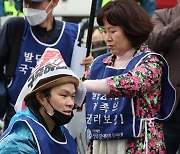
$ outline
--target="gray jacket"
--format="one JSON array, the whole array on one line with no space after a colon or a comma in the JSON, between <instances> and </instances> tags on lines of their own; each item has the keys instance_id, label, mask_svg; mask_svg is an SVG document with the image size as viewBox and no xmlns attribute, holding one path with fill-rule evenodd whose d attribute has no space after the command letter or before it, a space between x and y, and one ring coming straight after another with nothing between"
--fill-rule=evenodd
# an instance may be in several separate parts
<instances>
[{"instance_id":1,"label":"gray jacket","mask_svg":"<svg viewBox=\"0 0 180 154\"><path fill-rule=\"evenodd\" d=\"M166 59L167 60L170 67L170 78L172 82L174 87L176 88L177 94L176 100L179 101L180 93L180 6L177 4L174 8L168 9L164 9L156 10L152 16L152 20L154 24L154 29L149 38L147 42L150 48L156 52L163 54L163 55Z\"/></svg>"},{"instance_id":2,"label":"gray jacket","mask_svg":"<svg viewBox=\"0 0 180 154\"><path fill-rule=\"evenodd\" d=\"M160 53L165 57L168 62L170 71L170 79L172 83L176 90L176 104L178 104L174 113L172 117L164 125L169 134L175 135L176 134L176 130L180 130L180 6L177 4L176 6L170 9L164 9L156 10L152 16L152 20L154 24L154 29L152 33L150 35L146 43L148 44L150 48L156 52Z\"/></svg>"}]
</instances>

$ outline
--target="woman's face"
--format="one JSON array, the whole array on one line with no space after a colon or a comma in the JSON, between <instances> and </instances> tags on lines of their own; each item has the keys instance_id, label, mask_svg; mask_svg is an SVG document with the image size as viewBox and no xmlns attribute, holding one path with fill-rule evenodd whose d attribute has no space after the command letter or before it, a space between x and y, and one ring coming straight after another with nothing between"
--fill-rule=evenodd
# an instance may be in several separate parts
<instances>
[{"instance_id":1,"label":"woman's face","mask_svg":"<svg viewBox=\"0 0 180 154\"><path fill-rule=\"evenodd\" d=\"M66 115L71 115L74 105L74 100L75 92L76 92L74 84L70 83L66 83L68 84L63 84L55 87L51 89L49 100L49 103L47 102L46 110L47 109L49 113L53 113L53 110L52 107L49 105L50 102L53 107L53 108L62 113Z\"/></svg>"},{"instance_id":2,"label":"woman's face","mask_svg":"<svg viewBox=\"0 0 180 154\"><path fill-rule=\"evenodd\" d=\"M117 56L121 56L122 55L127 51L131 49L132 47L131 43L125 35L124 32L120 26L116 26L110 25L105 19L104 24L103 28L102 26L104 40L108 48L110 49L111 53Z\"/></svg>"}]
</instances>

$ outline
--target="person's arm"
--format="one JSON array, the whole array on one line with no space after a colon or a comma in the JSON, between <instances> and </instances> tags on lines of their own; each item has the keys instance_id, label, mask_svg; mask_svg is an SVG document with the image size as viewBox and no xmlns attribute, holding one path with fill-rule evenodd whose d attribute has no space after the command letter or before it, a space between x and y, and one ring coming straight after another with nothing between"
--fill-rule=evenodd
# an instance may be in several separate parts
<instances>
[{"instance_id":1,"label":"person's arm","mask_svg":"<svg viewBox=\"0 0 180 154\"><path fill-rule=\"evenodd\" d=\"M3 75L4 69L4 67L7 63L9 57L13 42L14 37L15 27L13 23L17 21L16 20L15 18L9 18L4 24L0 33L0 79Z\"/></svg>"},{"instance_id":2,"label":"person's arm","mask_svg":"<svg viewBox=\"0 0 180 154\"><path fill-rule=\"evenodd\" d=\"M29 128L24 122L20 122L13 130L11 133L2 140L0 142L0 154L26 154L24 153L31 154L37 154L38 152L38 150L36 142Z\"/></svg>"},{"instance_id":3,"label":"person's arm","mask_svg":"<svg viewBox=\"0 0 180 154\"><path fill-rule=\"evenodd\" d=\"M85 65L85 70L89 70L89 68L94 59L90 54L89 56L84 58L82 62L81 61L80 65Z\"/></svg>"},{"instance_id":4,"label":"person's arm","mask_svg":"<svg viewBox=\"0 0 180 154\"><path fill-rule=\"evenodd\" d=\"M162 72L163 62L158 59L155 55L149 55L140 63L138 67L137 67L125 74L117 76L113 76L105 79L97 80L87 80L83 82L89 92L94 92L99 93L106 94L110 97L128 96L133 97L137 95L138 94L142 93L149 91L153 89L153 86L157 86L161 84L161 78Z\"/></svg>"},{"instance_id":5,"label":"person's arm","mask_svg":"<svg viewBox=\"0 0 180 154\"><path fill-rule=\"evenodd\" d=\"M160 53L162 52L166 52L169 47L172 46L174 41L178 38L179 38L180 34L180 15L174 20L170 23L167 23L171 20L171 13L166 9L162 9L164 10L159 10L155 11L152 17L152 20L154 24L154 28L152 33L150 35L146 43L148 44L150 48L156 52Z\"/></svg>"},{"instance_id":6,"label":"person's arm","mask_svg":"<svg viewBox=\"0 0 180 154\"><path fill-rule=\"evenodd\" d=\"M7 137L8 138L4 140L6 141L1 141L0 144L0 153L3 154L22 154L27 153L36 154L38 153L37 149L34 149L29 141L29 145L27 144L26 143L21 137L22 136L16 136L16 139L13 138L15 137L11 135Z\"/></svg>"},{"instance_id":7,"label":"person's arm","mask_svg":"<svg viewBox=\"0 0 180 154\"><path fill-rule=\"evenodd\" d=\"M88 92L92 92L104 94L108 95L110 92L110 85L109 87L108 83L106 79L102 79L100 80L85 80L83 83L87 89Z\"/></svg>"}]
</instances>

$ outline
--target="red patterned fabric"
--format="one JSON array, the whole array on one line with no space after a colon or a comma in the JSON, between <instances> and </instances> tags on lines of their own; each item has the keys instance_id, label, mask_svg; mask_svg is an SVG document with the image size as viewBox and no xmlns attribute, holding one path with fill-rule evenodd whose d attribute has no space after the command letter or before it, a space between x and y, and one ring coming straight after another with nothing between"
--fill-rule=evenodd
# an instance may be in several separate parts
<instances>
[{"instance_id":1,"label":"red patterned fabric","mask_svg":"<svg viewBox=\"0 0 180 154\"><path fill-rule=\"evenodd\" d=\"M156 0L156 9L167 8L169 8L173 7L177 4L177 0Z\"/></svg>"}]
</instances>

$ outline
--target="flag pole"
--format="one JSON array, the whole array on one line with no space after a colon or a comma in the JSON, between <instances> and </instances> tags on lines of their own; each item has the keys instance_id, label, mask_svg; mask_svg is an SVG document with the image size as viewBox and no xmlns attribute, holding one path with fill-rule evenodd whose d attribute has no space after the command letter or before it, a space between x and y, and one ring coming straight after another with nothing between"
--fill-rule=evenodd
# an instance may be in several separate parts
<instances>
[{"instance_id":1,"label":"flag pole","mask_svg":"<svg viewBox=\"0 0 180 154\"><path fill-rule=\"evenodd\" d=\"M89 27L88 25L88 31L86 44L87 52L86 56L89 56L90 54L91 45L92 41L92 36L94 25L94 21L96 9L96 6L97 0L92 0L91 9L89 20L89 25L88 23Z\"/></svg>"}]
</instances>

